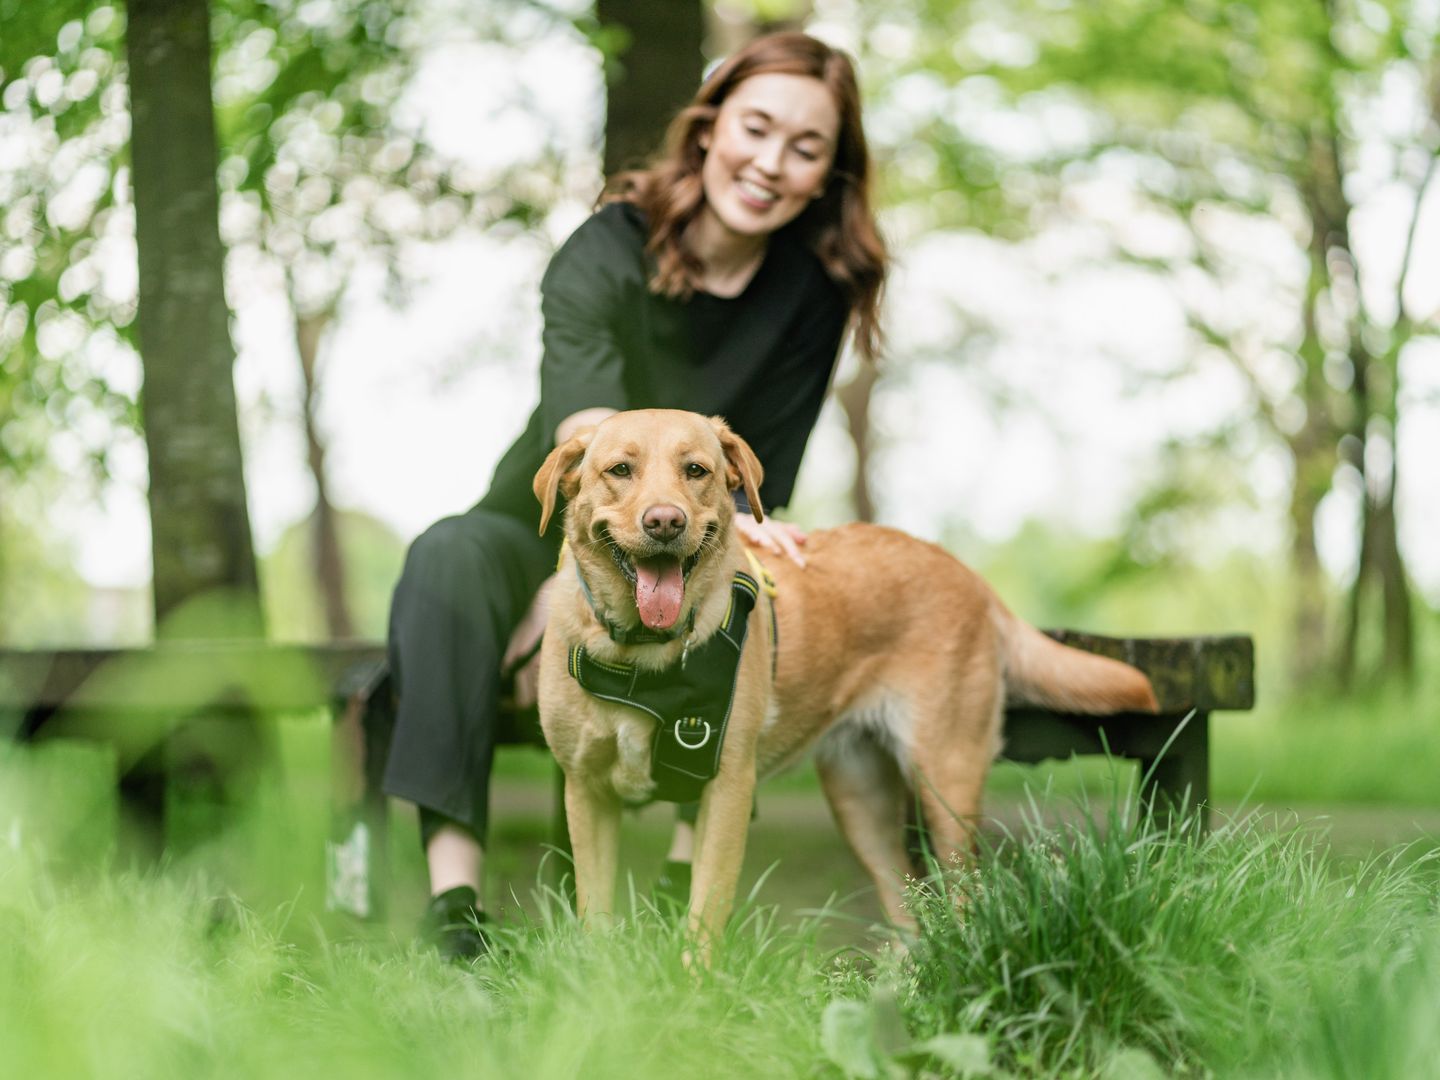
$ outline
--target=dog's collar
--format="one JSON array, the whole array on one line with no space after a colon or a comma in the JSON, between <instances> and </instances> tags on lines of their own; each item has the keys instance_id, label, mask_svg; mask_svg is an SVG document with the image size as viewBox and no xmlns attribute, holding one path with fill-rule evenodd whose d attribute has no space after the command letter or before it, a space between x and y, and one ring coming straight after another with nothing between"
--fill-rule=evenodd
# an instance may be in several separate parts
<instances>
[{"instance_id":1,"label":"dog's collar","mask_svg":"<svg viewBox=\"0 0 1440 1080\"><path fill-rule=\"evenodd\" d=\"M693 605L687 619L679 622L668 630L655 630L644 626L622 627L609 618L597 602L580 569L578 561L574 561L574 566L583 593L592 611L611 639L618 644L629 645L667 643L688 635L694 631L696 613Z\"/></svg>"}]
</instances>

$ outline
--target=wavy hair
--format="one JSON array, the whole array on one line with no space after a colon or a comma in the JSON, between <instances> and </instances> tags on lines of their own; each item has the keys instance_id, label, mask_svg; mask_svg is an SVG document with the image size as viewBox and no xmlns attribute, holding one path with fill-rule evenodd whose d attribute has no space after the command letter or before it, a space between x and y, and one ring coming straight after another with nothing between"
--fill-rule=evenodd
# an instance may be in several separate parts
<instances>
[{"instance_id":1,"label":"wavy hair","mask_svg":"<svg viewBox=\"0 0 1440 1080\"><path fill-rule=\"evenodd\" d=\"M878 312L889 259L871 208L872 166L862 124L860 97L853 64L848 55L804 33L784 32L759 37L721 63L704 81L695 96L669 125L662 151L648 168L620 173L607 184L600 202L629 201L645 212L650 230L646 248L657 264L649 286L656 294L683 299L693 294L704 273L701 261L684 243L684 233L705 204L701 173L705 152L699 140L712 127L722 101L743 81L758 74L779 73L815 77L829 89L840 117L837 145L823 193L782 229L795 231L818 257L829 277L839 285L847 298L855 344L864 359L875 361L882 347Z\"/></svg>"}]
</instances>

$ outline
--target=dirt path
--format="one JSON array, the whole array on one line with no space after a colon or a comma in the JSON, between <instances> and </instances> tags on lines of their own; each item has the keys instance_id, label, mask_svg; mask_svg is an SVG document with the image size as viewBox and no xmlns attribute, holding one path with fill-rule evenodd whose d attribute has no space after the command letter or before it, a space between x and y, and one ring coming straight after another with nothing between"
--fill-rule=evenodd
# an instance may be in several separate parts
<instances>
[{"instance_id":1,"label":"dirt path","mask_svg":"<svg viewBox=\"0 0 1440 1080\"><path fill-rule=\"evenodd\" d=\"M872 888L835 828L819 791L761 789L758 815L752 827L741 891L744 896L765 876L757 895L760 902L779 904L787 919L832 904L843 920L858 926L878 920L880 913ZM543 845L548 841L553 793L545 782L501 780L494 785L490 866L490 902L493 908L532 910ZM1414 854L1440 847L1440 809L1378 806L1325 807L1308 805L1262 808L1259 819L1269 827L1314 829L1325 832L1334 855L1347 862L1405 844L1415 844ZM655 805L627 817L622 852L622 872L631 874L637 891L648 891L663 858L674 813L668 806ZM1002 792L988 799L985 834L996 839L1021 828L1027 808L1023 797ZM1058 818L1075 819L1081 812L1073 800L1057 798ZM1235 817L1236 806L1223 804L1215 810L1218 822ZM835 934L837 942L854 937L854 927Z\"/></svg>"}]
</instances>

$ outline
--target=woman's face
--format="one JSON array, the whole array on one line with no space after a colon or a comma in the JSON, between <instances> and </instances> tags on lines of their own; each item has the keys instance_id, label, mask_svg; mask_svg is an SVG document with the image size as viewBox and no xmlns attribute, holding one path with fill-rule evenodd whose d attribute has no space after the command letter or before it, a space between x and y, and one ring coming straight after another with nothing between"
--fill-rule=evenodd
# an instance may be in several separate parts
<instances>
[{"instance_id":1,"label":"woman's face","mask_svg":"<svg viewBox=\"0 0 1440 1080\"><path fill-rule=\"evenodd\" d=\"M720 106L712 128L701 136L700 144L707 152L700 174L707 206L727 232L748 237L768 235L793 220L823 188L835 154L840 118L831 93L819 79L800 75L769 73L751 76L733 89Z\"/></svg>"}]
</instances>

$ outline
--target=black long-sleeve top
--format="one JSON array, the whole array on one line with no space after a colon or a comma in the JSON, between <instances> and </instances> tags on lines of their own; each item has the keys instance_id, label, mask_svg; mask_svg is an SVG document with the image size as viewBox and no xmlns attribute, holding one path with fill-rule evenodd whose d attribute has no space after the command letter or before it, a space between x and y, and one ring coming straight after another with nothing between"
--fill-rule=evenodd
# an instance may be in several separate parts
<instances>
[{"instance_id":1,"label":"black long-sleeve top","mask_svg":"<svg viewBox=\"0 0 1440 1080\"><path fill-rule=\"evenodd\" d=\"M848 316L844 295L802 240L783 229L771 237L764 260L742 293L729 299L698 292L685 302L652 295L647 285L654 268L644 251L647 233L643 215L629 202L607 204L579 227L553 257L542 280L543 347L540 403L523 433L502 458L480 506L538 523L539 506L530 487L563 419L586 408L675 408L722 416L754 449L766 472L760 496L766 509L787 504L806 443L815 423L833 371Z\"/></svg>"}]
</instances>

